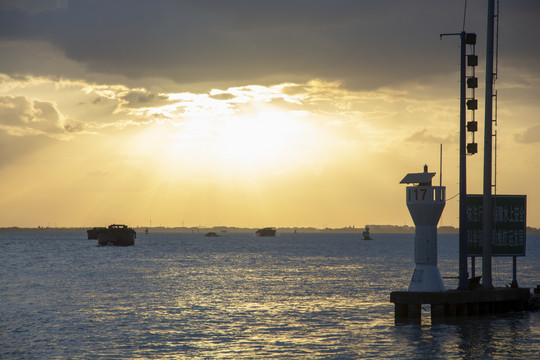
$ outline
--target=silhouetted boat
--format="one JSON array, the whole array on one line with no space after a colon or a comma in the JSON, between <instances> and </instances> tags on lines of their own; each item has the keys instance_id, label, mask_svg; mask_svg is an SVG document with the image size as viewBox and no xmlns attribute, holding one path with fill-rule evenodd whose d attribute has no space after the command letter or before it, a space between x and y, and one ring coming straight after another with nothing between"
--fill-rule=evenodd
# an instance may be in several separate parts
<instances>
[{"instance_id":1,"label":"silhouetted boat","mask_svg":"<svg viewBox=\"0 0 540 360\"><path fill-rule=\"evenodd\" d=\"M145 229L145 234L148 234L149 232L148 228Z\"/></svg>"},{"instance_id":2,"label":"silhouetted boat","mask_svg":"<svg viewBox=\"0 0 540 360\"><path fill-rule=\"evenodd\" d=\"M364 230L362 234L363 236L363 240L374 240L370 237L369 228L366 224L365 228L365 232Z\"/></svg>"},{"instance_id":3,"label":"silhouetted boat","mask_svg":"<svg viewBox=\"0 0 540 360\"><path fill-rule=\"evenodd\" d=\"M207 233L203 236L210 237L219 237L219 235L217 233L213 232L209 232Z\"/></svg>"},{"instance_id":4,"label":"silhouetted boat","mask_svg":"<svg viewBox=\"0 0 540 360\"><path fill-rule=\"evenodd\" d=\"M98 236L100 232L107 230L107 228L103 227L94 227L94 228L87 230L87 238L90 239L98 239Z\"/></svg>"},{"instance_id":5,"label":"silhouetted boat","mask_svg":"<svg viewBox=\"0 0 540 360\"><path fill-rule=\"evenodd\" d=\"M108 226L108 228L98 234L98 244L104 246L108 245L117 246L130 246L134 245L134 241L136 236L136 232L132 229L125 225L113 224Z\"/></svg>"},{"instance_id":6,"label":"silhouetted boat","mask_svg":"<svg viewBox=\"0 0 540 360\"><path fill-rule=\"evenodd\" d=\"M260 236L275 236L276 232L276 230L272 228L267 227L267 228L258 229L256 232L257 235Z\"/></svg>"}]
</instances>

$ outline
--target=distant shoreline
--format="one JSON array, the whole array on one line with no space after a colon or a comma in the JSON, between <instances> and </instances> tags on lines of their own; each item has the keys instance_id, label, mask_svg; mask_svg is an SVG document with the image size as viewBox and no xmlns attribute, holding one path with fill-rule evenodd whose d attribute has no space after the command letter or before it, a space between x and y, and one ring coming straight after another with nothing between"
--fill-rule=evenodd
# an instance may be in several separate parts
<instances>
[{"instance_id":1,"label":"distant shoreline","mask_svg":"<svg viewBox=\"0 0 540 360\"><path fill-rule=\"evenodd\" d=\"M217 232L242 233L248 233L255 232L258 228L229 227L225 226L205 227L165 227L161 226L155 227L142 227L133 227L136 231L142 233L147 229L151 233L195 233L199 232L203 233L211 231ZM295 227L275 227L278 233L352 233L361 234L365 229L362 227L358 228L354 227L332 228ZM85 232L93 227L41 227L0 227L0 232ZM395 233L412 234L415 232L415 228L411 226L381 225L368 225L372 234L381 233ZM439 234L458 234L459 229L451 226L441 226L437 229ZM527 234L540 234L540 228L527 227Z\"/></svg>"}]
</instances>

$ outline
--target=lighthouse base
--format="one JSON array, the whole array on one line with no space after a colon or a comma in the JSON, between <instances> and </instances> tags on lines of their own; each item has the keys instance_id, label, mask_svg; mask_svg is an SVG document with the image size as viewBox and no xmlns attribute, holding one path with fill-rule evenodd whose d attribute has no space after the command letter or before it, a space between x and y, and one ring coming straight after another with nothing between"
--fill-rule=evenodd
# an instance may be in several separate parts
<instances>
[{"instance_id":1,"label":"lighthouse base","mask_svg":"<svg viewBox=\"0 0 540 360\"><path fill-rule=\"evenodd\" d=\"M442 279L437 266L436 265L420 264L416 264L408 289L408 291L415 292L441 292L445 291Z\"/></svg>"}]
</instances>

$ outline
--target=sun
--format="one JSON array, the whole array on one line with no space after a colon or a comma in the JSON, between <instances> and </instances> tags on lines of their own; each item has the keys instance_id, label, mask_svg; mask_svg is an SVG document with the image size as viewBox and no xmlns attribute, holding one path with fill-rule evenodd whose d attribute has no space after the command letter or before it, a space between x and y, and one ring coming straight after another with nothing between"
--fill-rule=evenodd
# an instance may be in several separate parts
<instances>
[{"instance_id":1,"label":"sun","mask_svg":"<svg viewBox=\"0 0 540 360\"><path fill-rule=\"evenodd\" d=\"M169 179L211 177L249 179L301 170L321 158L326 136L323 130L318 128L308 112L292 111L276 107L258 105L246 110L225 114L208 111L194 114L176 123L157 123L143 131L133 141L130 147L132 155L139 161L145 160L156 176Z\"/></svg>"},{"instance_id":2,"label":"sun","mask_svg":"<svg viewBox=\"0 0 540 360\"><path fill-rule=\"evenodd\" d=\"M236 167L263 168L270 166L278 166L286 162L300 152L298 140L306 130L307 124L300 119L282 111L265 111L249 116L239 116L228 119L221 124L216 134L216 150L221 160Z\"/></svg>"}]
</instances>

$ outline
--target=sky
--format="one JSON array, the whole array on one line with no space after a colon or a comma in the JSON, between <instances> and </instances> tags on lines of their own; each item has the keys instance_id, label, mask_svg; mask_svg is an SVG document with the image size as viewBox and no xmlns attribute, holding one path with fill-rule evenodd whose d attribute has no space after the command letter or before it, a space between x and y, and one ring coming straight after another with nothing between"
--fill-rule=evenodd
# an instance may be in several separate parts
<instances>
[{"instance_id":1,"label":"sky","mask_svg":"<svg viewBox=\"0 0 540 360\"><path fill-rule=\"evenodd\" d=\"M459 86L460 52L458 35L440 38L440 33L474 32L479 36L475 50L481 64L476 68L479 130L475 135L480 153L467 157L467 193L482 194L487 0L456 1L278 0L184 0L178 1L106 0L0 0L0 226L36 227L41 226L76 227L123 223L131 226L362 227L367 224L413 225L405 203L405 185L398 183L407 173L423 171L424 164L437 174L433 182L447 186L447 203L439 225L458 227L459 149ZM540 228L540 22L540 3L536 0L500 0L497 81L496 170L497 194L527 194L527 225Z\"/></svg>"}]
</instances>

